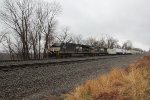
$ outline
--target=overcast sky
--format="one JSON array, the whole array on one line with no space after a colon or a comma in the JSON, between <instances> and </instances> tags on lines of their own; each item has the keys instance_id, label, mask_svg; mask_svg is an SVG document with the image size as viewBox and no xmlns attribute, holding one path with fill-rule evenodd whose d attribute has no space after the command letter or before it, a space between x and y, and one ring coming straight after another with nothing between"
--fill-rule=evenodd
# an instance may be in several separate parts
<instances>
[{"instance_id":1,"label":"overcast sky","mask_svg":"<svg viewBox=\"0 0 150 100\"><path fill-rule=\"evenodd\" d=\"M70 27L70 31L75 34L82 34L83 37L95 37L100 38L103 34L107 34L114 37L118 39L121 43L127 40L131 40L132 41L134 46L142 48L148 50L150 47L150 10L150 0L54 0L58 2L62 5L62 12L60 16L59 17L59 25L62 26L68 26ZM48 1L52 1L50 0L45 0Z\"/></svg>"},{"instance_id":2,"label":"overcast sky","mask_svg":"<svg viewBox=\"0 0 150 100\"><path fill-rule=\"evenodd\" d=\"M83 37L91 36L92 37L101 37L103 33L104 34L109 34L107 35L113 36L122 42L127 40L131 40L132 41L134 46L137 47L143 48L148 50L150 47L150 10L150 0L55 0L58 1L62 6L63 11L62 13L59 17L59 24L62 25L68 26L70 27L70 31L74 33L75 34L82 34Z\"/></svg>"}]
</instances>

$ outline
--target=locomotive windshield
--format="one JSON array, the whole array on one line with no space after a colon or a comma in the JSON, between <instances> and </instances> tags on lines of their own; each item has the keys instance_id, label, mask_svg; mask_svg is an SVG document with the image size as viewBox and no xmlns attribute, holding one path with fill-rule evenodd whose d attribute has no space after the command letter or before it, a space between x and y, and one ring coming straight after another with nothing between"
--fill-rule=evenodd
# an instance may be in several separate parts
<instances>
[{"instance_id":1,"label":"locomotive windshield","mask_svg":"<svg viewBox=\"0 0 150 100\"><path fill-rule=\"evenodd\" d=\"M60 47L61 45L61 43L55 43L51 46L54 47Z\"/></svg>"}]
</instances>

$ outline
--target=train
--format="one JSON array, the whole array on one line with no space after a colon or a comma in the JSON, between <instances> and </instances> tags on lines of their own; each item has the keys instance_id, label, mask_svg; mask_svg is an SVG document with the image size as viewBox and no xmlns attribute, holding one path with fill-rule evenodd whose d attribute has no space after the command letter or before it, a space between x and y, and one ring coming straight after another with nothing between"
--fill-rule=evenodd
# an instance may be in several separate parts
<instances>
[{"instance_id":1,"label":"train","mask_svg":"<svg viewBox=\"0 0 150 100\"><path fill-rule=\"evenodd\" d=\"M76 57L89 56L93 56L108 55L123 55L136 54L140 54L143 52L140 50L128 50L116 48L111 48L113 49L107 48L94 47L87 45L80 44L70 43L54 43L48 50L48 56L51 57L63 58L66 57Z\"/></svg>"}]
</instances>

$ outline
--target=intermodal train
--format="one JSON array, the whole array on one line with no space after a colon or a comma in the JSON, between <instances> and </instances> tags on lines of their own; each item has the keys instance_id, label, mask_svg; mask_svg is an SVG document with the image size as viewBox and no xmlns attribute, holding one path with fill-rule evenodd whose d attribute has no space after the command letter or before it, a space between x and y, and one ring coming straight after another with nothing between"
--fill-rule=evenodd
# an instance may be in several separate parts
<instances>
[{"instance_id":1,"label":"intermodal train","mask_svg":"<svg viewBox=\"0 0 150 100\"><path fill-rule=\"evenodd\" d=\"M119 54L117 55L121 54L119 55L128 54L141 54L142 52L143 51L135 50L128 50L115 48L111 49L107 48L97 48L87 45L78 44L72 43L54 43L48 50L48 56L51 57L55 57L62 58L66 57L79 56L77 57L86 56L93 56L108 55L116 55Z\"/></svg>"}]
</instances>

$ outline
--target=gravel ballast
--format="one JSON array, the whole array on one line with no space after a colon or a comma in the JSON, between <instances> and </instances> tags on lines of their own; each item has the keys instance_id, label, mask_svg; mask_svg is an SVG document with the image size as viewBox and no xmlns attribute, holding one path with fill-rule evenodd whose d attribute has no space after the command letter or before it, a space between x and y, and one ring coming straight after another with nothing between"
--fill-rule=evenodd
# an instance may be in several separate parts
<instances>
[{"instance_id":1,"label":"gravel ballast","mask_svg":"<svg viewBox=\"0 0 150 100\"><path fill-rule=\"evenodd\" d=\"M113 67L125 67L129 64L132 63L141 57L143 56L141 55L127 55L125 56L121 56L117 58L106 59L102 59L77 63L64 64L56 65L43 65L29 66L25 68L10 70L12 71L4 71L0 70L0 100L23 100L21 99L28 100L42 100L42 98L50 94L57 95L68 92L69 91L75 87L82 84L87 80L96 78L98 76L107 72Z\"/></svg>"}]
</instances>

